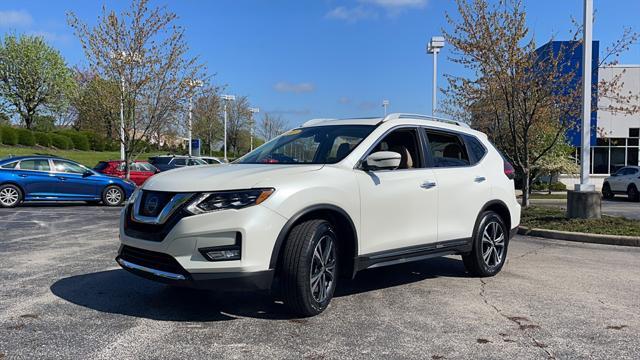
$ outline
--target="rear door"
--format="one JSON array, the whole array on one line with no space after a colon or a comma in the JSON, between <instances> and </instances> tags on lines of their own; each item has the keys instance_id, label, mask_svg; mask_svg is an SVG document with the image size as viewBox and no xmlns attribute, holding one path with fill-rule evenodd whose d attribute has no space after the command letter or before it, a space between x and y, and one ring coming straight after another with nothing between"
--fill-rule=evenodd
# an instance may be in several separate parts
<instances>
[{"instance_id":1,"label":"rear door","mask_svg":"<svg viewBox=\"0 0 640 360\"><path fill-rule=\"evenodd\" d=\"M25 196L27 199L36 198L49 198L57 196L56 191L57 179L51 172L49 159L27 159L20 161L17 165L16 170L20 184L25 191Z\"/></svg>"},{"instance_id":2,"label":"rear door","mask_svg":"<svg viewBox=\"0 0 640 360\"><path fill-rule=\"evenodd\" d=\"M447 130L424 128L428 143L427 150L430 160L430 166L434 172L439 193L438 210L438 242L471 238L477 217L483 206L491 199L491 189L482 161L487 151L481 143L472 136ZM474 150L472 146L480 148Z\"/></svg>"}]
</instances>

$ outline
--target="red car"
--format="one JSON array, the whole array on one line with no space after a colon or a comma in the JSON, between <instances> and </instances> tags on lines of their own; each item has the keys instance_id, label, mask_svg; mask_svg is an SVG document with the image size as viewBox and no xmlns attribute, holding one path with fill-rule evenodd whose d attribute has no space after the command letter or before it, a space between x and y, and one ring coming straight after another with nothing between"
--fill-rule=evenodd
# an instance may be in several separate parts
<instances>
[{"instance_id":1,"label":"red car","mask_svg":"<svg viewBox=\"0 0 640 360\"><path fill-rule=\"evenodd\" d=\"M131 163L130 168L130 180L140 187L148 178L159 172L159 170L149 163L145 161L136 161ZM107 161L100 161L94 168L95 171L108 175L124 178L125 176L124 165L124 161L120 160L111 160Z\"/></svg>"}]
</instances>

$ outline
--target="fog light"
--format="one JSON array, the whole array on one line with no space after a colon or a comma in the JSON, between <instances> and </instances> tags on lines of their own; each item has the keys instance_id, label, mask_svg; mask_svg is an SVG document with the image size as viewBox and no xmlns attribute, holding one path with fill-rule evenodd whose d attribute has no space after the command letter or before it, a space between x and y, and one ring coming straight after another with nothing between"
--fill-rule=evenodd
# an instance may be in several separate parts
<instances>
[{"instance_id":1,"label":"fog light","mask_svg":"<svg viewBox=\"0 0 640 360\"><path fill-rule=\"evenodd\" d=\"M240 249L231 249L227 250L211 250L206 252L205 254L208 259L212 261L236 260L240 260Z\"/></svg>"}]
</instances>

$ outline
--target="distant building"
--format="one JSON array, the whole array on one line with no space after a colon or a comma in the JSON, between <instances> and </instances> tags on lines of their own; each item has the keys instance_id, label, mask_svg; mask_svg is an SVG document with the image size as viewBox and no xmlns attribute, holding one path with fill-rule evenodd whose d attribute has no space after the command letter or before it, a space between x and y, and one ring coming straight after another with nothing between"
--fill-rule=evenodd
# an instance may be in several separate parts
<instances>
[{"instance_id":1,"label":"distant building","mask_svg":"<svg viewBox=\"0 0 640 360\"><path fill-rule=\"evenodd\" d=\"M599 62L599 42L594 40L593 45L592 70L592 105L596 110L591 117L591 169L592 179L597 187L601 187L604 178L626 165L639 165L640 153L639 141L640 135L640 114L628 115L624 113L609 111L610 105L615 105L615 99L610 99L600 96L600 90L597 85L602 80L607 82L619 76L619 82L623 85L620 93L625 94L640 94L640 65L619 65L598 67ZM575 78L570 86L580 87L582 76L582 45L566 41L553 41L541 46L536 52L540 54L550 50L555 54L564 49L574 49L564 54L561 63L566 64L563 68L567 71L575 71ZM567 140L575 149L575 159L579 162L581 140L580 119L571 119L578 125L567 132ZM578 177L562 175L560 180L572 188L574 184L579 182Z\"/></svg>"}]
</instances>

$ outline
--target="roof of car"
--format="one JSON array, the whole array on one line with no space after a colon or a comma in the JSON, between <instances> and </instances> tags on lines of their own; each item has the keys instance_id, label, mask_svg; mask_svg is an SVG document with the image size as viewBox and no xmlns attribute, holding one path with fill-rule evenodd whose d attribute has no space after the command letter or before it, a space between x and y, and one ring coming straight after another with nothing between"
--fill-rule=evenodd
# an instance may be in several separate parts
<instances>
[{"instance_id":1,"label":"roof of car","mask_svg":"<svg viewBox=\"0 0 640 360\"><path fill-rule=\"evenodd\" d=\"M416 121L422 121L436 123L445 124L469 128L469 125L463 122L434 116L418 114L400 113L393 113L383 117L348 118L346 119L313 119L306 122L301 127L317 126L340 125L377 125L384 122L393 120L402 119Z\"/></svg>"},{"instance_id":2,"label":"roof of car","mask_svg":"<svg viewBox=\"0 0 640 360\"><path fill-rule=\"evenodd\" d=\"M43 158L50 159L56 159L73 161L71 160L60 157L51 155L40 155L36 154L34 155L24 155L11 157L7 157L0 159L0 162L10 162L17 161L25 159L39 159L37 158L45 159Z\"/></svg>"}]
</instances>

